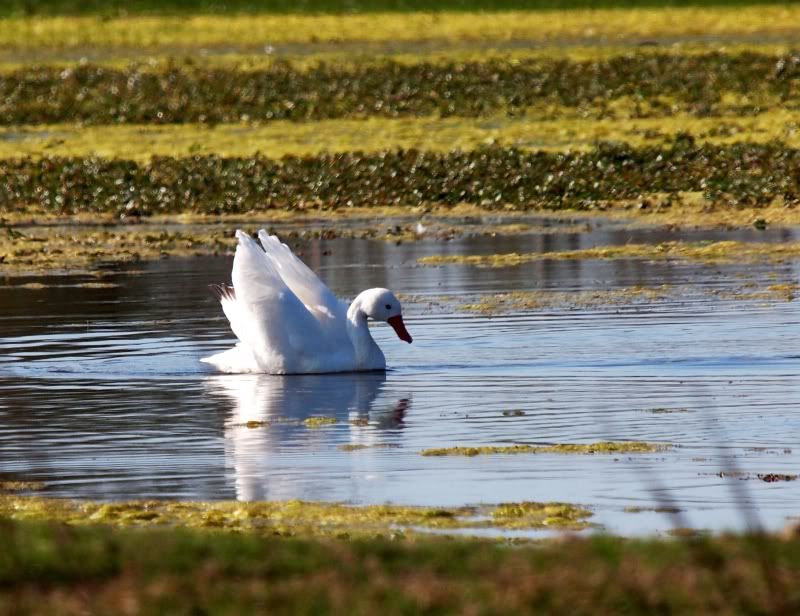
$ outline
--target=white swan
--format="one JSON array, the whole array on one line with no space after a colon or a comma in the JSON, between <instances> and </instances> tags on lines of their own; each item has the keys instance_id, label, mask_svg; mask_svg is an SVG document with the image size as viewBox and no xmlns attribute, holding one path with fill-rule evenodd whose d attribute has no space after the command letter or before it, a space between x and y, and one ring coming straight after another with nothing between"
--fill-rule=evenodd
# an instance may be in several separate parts
<instances>
[{"instance_id":1,"label":"white swan","mask_svg":"<svg viewBox=\"0 0 800 616\"><path fill-rule=\"evenodd\" d=\"M401 304L390 290L375 288L364 291L355 298L348 308L287 246L263 230L258 235L263 251L247 233L236 230L238 242L232 270L232 285L211 285L212 290L219 300L239 343L234 348L200 360L228 373L299 374L375 370L386 369L385 357L369 332L367 318L390 323L401 340L411 343L412 339L403 324Z\"/></svg>"}]
</instances>

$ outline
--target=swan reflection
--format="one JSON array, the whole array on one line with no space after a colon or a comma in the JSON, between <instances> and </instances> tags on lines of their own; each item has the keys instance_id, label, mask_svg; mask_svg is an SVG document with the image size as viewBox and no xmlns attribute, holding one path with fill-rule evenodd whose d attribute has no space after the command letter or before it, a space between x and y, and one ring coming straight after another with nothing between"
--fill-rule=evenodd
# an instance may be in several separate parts
<instances>
[{"instance_id":1,"label":"swan reflection","mask_svg":"<svg viewBox=\"0 0 800 616\"><path fill-rule=\"evenodd\" d=\"M223 427L227 465L234 471L237 500L280 500L294 498L313 500L357 498L359 481L380 476L373 465L377 447L396 445L410 401L409 397L393 401L380 396L387 378L383 372L345 374L274 376L263 374L217 375L207 378L209 392L231 404ZM337 425L320 429L309 429L301 422L312 416L336 417ZM341 444L368 448L356 454L342 453L338 448ZM350 482L345 481L349 491L342 492L343 481L349 473Z\"/></svg>"}]
</instances>

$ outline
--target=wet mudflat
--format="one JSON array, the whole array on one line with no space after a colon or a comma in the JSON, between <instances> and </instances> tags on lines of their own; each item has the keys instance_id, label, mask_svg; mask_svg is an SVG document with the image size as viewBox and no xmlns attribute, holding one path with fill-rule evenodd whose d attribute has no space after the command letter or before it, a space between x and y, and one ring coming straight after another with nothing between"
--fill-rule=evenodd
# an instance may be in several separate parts
<instances>
[{"instance_id":1,"label":"wet mudflat","mask_svg":"<svg viewBox=\"0 0 800 616\"><path fill-rule=\"evenodd\" d=\"M759 292L771 285L797 285L798 263L708 265L667 260L541 261L506 268L484 269L461 265L422 267L416 260L431 255L574 250L591 246L683 240L797 241L797 232L777 229L680 233L602 228L591 233L535 234L406 243L345 239L300 242L294 246L340 296L350 297L369 286L387 286L405 296L406 319L415 344L401 344L385 326L373 329L392 369L384 374L298 376L216 375L197 360L233 343L228 326L206 285L229 279L230 257L175 259L133 265L100 276L65 276L6 279L0 302L0 471L45 484L42 495L102 499L144 498L273 500L288 499L451 506L528 500L573 502L593 508L594 522L623 535L668 530L679 524L715 530L744 527L746 506L754 508L764 524L777 530L800 511L798 482L763 479L798 473L799 398L798 301ZM666 285L667 293L579 306L569 304L476 313L463 307L492 294L526 291L581 294ZM421 456L428 448L589 443L603 440L660 443L674 448L653 453ZM682 520L649 510L666 506L681 509Z\"/></svg>"}]
</instances>

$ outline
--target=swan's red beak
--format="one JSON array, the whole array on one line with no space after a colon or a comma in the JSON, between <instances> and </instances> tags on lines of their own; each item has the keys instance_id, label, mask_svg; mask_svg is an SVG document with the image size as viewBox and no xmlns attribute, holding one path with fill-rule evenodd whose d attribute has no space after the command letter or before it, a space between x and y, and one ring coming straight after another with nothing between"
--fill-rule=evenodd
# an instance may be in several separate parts
<instances>
[{"instance_id":1,"label":"swan's red beak","mask_svg":"<svg viewBox=\"0 0 800 616\"><path fill-rule=\"evenodd\" d=\"M411 343L413 339L406 329L401 315L391 317L386 322L391 325L400 339L409 343Z\"/></svg>"}]
</instances>

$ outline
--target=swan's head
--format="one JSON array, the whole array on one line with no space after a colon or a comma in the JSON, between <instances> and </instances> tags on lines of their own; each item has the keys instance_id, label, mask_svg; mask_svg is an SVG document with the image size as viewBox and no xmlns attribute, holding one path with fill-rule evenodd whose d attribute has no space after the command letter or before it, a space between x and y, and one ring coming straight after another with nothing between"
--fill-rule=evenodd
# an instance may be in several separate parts
<instances>
[{"instance_id":1,"label":"swan's head","mask_svg":"<svg viewBox=\"0 0 800 616\"><path fill-rule=\"evenodd\" d=\"M391 325L401 340L411 343L413 339L406 329L402 317L402 308L400 302L392 292L387 289L381 288L375 288L361 293L361 308L366 315L374 320L386 322Z\"/></svg>"}]
</instances>

